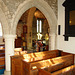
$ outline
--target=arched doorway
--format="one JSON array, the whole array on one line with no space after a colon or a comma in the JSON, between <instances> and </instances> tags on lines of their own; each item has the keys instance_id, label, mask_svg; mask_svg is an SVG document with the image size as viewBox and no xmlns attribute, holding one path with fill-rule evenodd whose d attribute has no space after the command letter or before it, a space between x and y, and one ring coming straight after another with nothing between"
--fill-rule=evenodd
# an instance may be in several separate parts
<instances>
[{"instance_id":1,"label":"arched doorway","mask_svg":"<svg viewBox=\"0 0 75 75\"><path fill-rule=\"evenodd\" d=\"M12 28L13 28L11 32L14 34L16 34L16 30L17 24L20 18L25 11L32 7L35 7L39 9L40 11L41 9L41 11L45 16L49 24L50 29L49 34L50 39L49 40L49 50L54 49L55 49L56 45L56 36L57 26L57 22L56 17L53 11L49 5L43 0L40 1L36 0L37 1L33 0L35 1L31 0L29 0L24 2L18 7L17 11L16 11L14 16L12 20Z\"/></svg>"},{"instance_id":2,"label":"arched doorway","mask_svg":"<svg viewBox=\"0 0 75 75\"><path fill-rule=\"evenodd\" d=\"M35 7L33 7L31 8L24 13L21 17L19 21L17 26L17 30L16 35L17 33L17 38L15 43L15 47L19 47L23 49L23 50L27 50L30 54L30 52L45 51L48 51L49 49L49 25L46 18L40 10Z\"/></svg>"}]
</instances>

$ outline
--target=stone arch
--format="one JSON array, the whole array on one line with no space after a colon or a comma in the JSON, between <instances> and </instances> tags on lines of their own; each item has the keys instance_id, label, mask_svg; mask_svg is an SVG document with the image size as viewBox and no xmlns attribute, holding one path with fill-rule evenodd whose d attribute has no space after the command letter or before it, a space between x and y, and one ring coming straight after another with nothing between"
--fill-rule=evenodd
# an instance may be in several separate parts
<instances>
[{"instance_id":1,"label":"stone arch","mask_svg":"<svg viewBox=\"0 0 75 75\"><path fill-rule=\"evenodd\" d=\"M0 11L0 20L2 27L3 35L8 34L9 34L9 28L8 23L6 19L6 17L3 11L2 10L1 8Z\"/></svg>"},{"instance_id":2,"label":"stone arch","mask_svg":"<svg viewBox=\"0 0 75 75\"><path fill-rule=\"evenodd\" d=\"M53 44L53 48L50 49L54 49L55 47L55 39L56 35L57 27L57 20L55 15L53 11L49 5L47 4L48 3L43 0L28 0L26 1L25 1L21 4L19 6L16 12L15 13L14 17L13 15L12 23L12 27L10 27L14 29L11 29L11 33L14 34L16 34L16 30L17 24L20 18L24 12L30 8L35 7L39 9L40 11L41 9L41 11L45 16L49 24L50 30L50 37L54 37L53 38L52 40L54 41ZM53 43L48 44L50 45ZM51 36L51 35L52 35L53 36ZM54 40L53 40L53 39L54 39Z\"/></svg>"}]
</instances>

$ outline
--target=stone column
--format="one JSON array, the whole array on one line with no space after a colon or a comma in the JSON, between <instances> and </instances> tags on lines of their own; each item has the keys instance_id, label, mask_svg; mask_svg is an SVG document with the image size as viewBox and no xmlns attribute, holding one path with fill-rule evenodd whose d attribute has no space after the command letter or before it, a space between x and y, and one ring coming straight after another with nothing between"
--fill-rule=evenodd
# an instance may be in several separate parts
<instances>
[{"instance_id":1,"label":"stone column","mask_svg":"<svg viewBox=\"0 0 75 75\"><path fill-rule=\"evenodd\" d=\"M27 47L29 48L26 48L30 50L32 47L32 28L33 16L36 9L35 7L33 8L31 8L29 12L31 13L28 14L27 25Z\"/></svg>"},{"instance_id":2,"label":"stone column","mask_svg":"<svg viewBox=\"0 0 75 75\"><path fill-rule=\"evenodd\" d=\"M49 37L50 37L49 40L49 50L54 50L56 47L56 35L54 34L50 34Z\"/></svg>"},{"instance_id":3,"label":"stone column","mask_svg":"<svg viewBox=\"0 0 75 75\"><path fill-rule=\"evenodd\" d=\"M5 41L5 75L10 75L11 67L11 63L10 56L14 55L14 43L16 36L17 35L4 35Z\"/></svg>"}]
</instances>

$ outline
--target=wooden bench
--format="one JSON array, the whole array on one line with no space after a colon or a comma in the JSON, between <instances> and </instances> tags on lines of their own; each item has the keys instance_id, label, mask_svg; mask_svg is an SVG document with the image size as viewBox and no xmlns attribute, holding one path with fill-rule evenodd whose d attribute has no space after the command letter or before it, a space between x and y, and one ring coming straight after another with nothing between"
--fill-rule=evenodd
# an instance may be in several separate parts
<instances>
[{"instance_id":1,"label":"wooden bench","mask_svg":"<svg viewBox=\"0 0 75 75\"><path fill-rule=\"evenodd\" d=\"M3 69L5 69L5 45L0 45L0 70Z\"/></svg>"},{"instance_id":2,"label":"wooden bench","mask_svg":"<svg viewBox=\"0 0 75 75\"><path fill-rule=\"evenodd\" d=\"M27 51L15 51L14 55L20 55L27 54Z\"/></svg>"},{"instance_id":3,"label":"wooden bench","mask_svg":"<svg viewBox=\"0 0 75 75\"><path fill-rule=\"evenodd\" d=\"M31 61L31 60L34 62L34 60L31 59L34 59L35 58L35 61L42 60L45 59L59 56L60 51L59 50L45 51L44 52L36 52L36 53L23 54L23 55L14 55L14 56L11 56L11 72L12 72L12 75L21 75L22 59L25 59L27 61L28 60L28 61ZM16 73L18 73L16 74ZM46 57L45 57L46 56ZM35 57L36 57L36 58ZM18 72L17 72L18 71Z\"/></svg>"},{"instance_id":4,"label":"wooden bench","mask_svg":"<svg viewBox=\"0 0 75 75\"><path fill-rule=\"evenodd\" d=\"M52 73L48 71L41 69L37 69L39 70L38 75L75 75L75 65L70 65L72 66L69 66L60 70L53 72Z\"/></svg>"},{"instance_id":5,"label":"wooden bench","mask_svg":"<svg viewBox=\"0 0 75 75\"><path fill-rule=\"evenodd\" d=\"M0 50L4 50L5 49L5 45L3 44L4 45L0 45Z\"/></svg>"},{"instance_id":6,"label":"wooden bench","mask_svg":"<svg viewBox=\"0 0 75 75\"><path fill-rule=\"evenodd\" d=\"M4 50L0 49L0 53L5 53L5 50L3 49Z\"/></svg>"},{"instance_id":7,"label":"wooden bench","mask_svg":"<svg viewBox=\"0 0 75 75\"><path fill-rule=\"evenodd\" d=\"M0 69L4 69L5 67L5 57L0 57Z\"/></svg>"},{"instance_id":8,"label":"wooden bench","mask_svg":"<svg viewBox=\"0 0 75 75\"><path fill-rule=\"evenodd\" d=\"M52 58L59 56L61 51L59 50L50 50L52 51L47 51L41 52L31 53L23 55L24 60L29 61L33 61L31 62L42 60Z\"/></svg>"},{"instance_id":9,"label":"wooden bench","mask_svg":"<svg viewBox=\"0 0 75 75\"><path fill-rule=\"evenodd\" d=\"M11 56L11 69L12 75L21 75L22 69L22 60L25 59L23 60L28 62L26 63L30 62L34 62L38 61L52 58L64 55L70 54L71 53L64 52L60 50L50 50L52 51L48 51L40 52L32 53L20 55Z\"/></svg>"},{"instance_id":10,"label":"wooden bench","mask_svg":"<svg viewBox=\"0 0 75 75\"><path fill-rule=\"evenodd\" d=\"M40 61L34 62L27 62L23 60L23 65L22 63L23 70L22 71L22 75L37 75L38 73L38 69L36 68L39 68L47 70L50 72L54 72L55 71L63 68L74 64L74 55L70 54L70 55L63 56L50 59ZM42 73L42 75L43 75L43 74ZM45 73L45 75L46 75L46 74Z\"/></svg>"},{"instance_id":11,"label":"wooden bench","mask_svg":"<svg viewBox=\"0 0 75 75\"><path fill-rule=\"evenodd\" d=\"M70 59L72 59L68 57L68 62L67 60L63 62L65 63L64 64L59 62L59 66L57 65L53 66L52 64L49 68L45 69L40 69L39 67L38 71L39 70L38 74L39 73L38 75L74 75L75 73L75 65L71 65L74 64L73 60L74 62L74 58L71 62Z\"/></svg>"},{"instance_id":12,"label":"wooden bench","mask_svg":"<svg viewBox=\"0 0 75 75\"><path fill-rule=\"evenodd\" d=\"M1 57L5 56L5 53L0 53L0 57Z\"/></svg>"}]
</instances>

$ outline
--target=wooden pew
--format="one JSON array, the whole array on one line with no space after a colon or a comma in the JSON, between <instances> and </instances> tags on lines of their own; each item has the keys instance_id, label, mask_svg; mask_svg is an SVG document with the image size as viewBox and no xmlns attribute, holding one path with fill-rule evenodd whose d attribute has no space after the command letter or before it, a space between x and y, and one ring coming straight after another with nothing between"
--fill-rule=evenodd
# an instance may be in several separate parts
<instances>
[{"instance_id":1,"label":"wooden pew","mask_svg":"<svg viewBox=\"0 0 75 75\"><path fill-rule=\"evenodd\" d=\"M57 74L62 75L60 74L65 75L75 75L75 65L71 65L71 66L65 68L58 71L52 73L51 75L59 75Z\"/></svg>"},{"instance_id":2,"label":"wooden pew","mask_svg":"<svg viewBox=\"0 0 75 75\"><path fill-rule=\"evenodd\" d=\"M14 55L20 55L27 54L27 51L15 51Z\"/></svg>"},{"instance_id":3,"label":"wooden pew","mask_svg":"<svg viewBox=\"0 0 75 75\"><path fill-rule=\"evenodd\" d=\"M19 54L22 55L27 54L27 51L20 51Z\"/></svg>"},{"instance_id":4,"label":"wooden pew","mask_svg":"<svg viewBox=\"0 0 75 75\"><path fill-rule=\"evenodd\" d=\"M41 69L37 69L39 70L38 74L39 73L38 75L75 75L75 65L70 65L72 66L69 66L60 70L53 72L52 73L48 71Z\"/></svg>"},{"instance_id":5,"label":"wooden pew","mask_svg":"<svg viewBox=\"0 0 75 75\"><path fill-rule=\"evenodd\" d=\"M5 67L5 57L0 57L0 69L4 69Z\"/></svg>"},{"instance_id":6,"label":"wooden pew","mask_svg":"<svg viewBox=\"0 0 75 75\"><path fill-rule=\"evenodd\" d=\"M15 56L11 56L11 72L12 72L12 75L21 75L21 72L22 72L22 61L24 59L24 61L36 62L36 61L45 60L45 59L50 59L50 58L58 57L58 56L66 55L71 53L67 53L65 52L64 54L63 51L60 50L51 50L52 51L36 52L36 53L23 54L23 55L15 55ZM65 53L66 53L66 54ZM18 71L18 72L17 72Z\"/></svg>"},{"instance_id":7,"label":"wooden pew","mask_svg":"<svg viewBox=\"0 0 75 75\"><path fill-rule=\"evenodd\" d=\"M0 57L1 57L5 56L5 53L0 53Z\"/></svg>"},{"instance_id":8,"label":"wooden pew","mask_svg":"<svg viewBox=\"0 0 75 75\"><path fill-rule=\"evenodd\" d=\"M15 52L18 51L22 51L22 48L15 48L14 50Z\"/></svg>"},{"instance_id":9,"label":"wooden pew","mask_svg":"<svg viewBox=\"0 0 75 75\"><path fill-rule=\"evenodd\" d=\"M22 75L37 75L38 73L38 69L36 68L39 68L47 70L50 72L53 72L63 68L74 64L74 55L70 54L70 55L63 56L50 59L40 61L34 62L27 62L23 60L23 65L22 63L23 70L22 71ZM42 73L42 75L43 75L43 74ZM45 75L46 75L46 74L45 73Z\"/></svg>"},{"instance_id":10,"label":"wooden pew","mask_svg":"<svg viewBox=\"0 0 75 75\"><path fill-rule=\"evenodd\" d=\"M4 45L0 45L0 50L4 50L5 49L5 45L3 44Z\"/></svg>"},{"instance_id":11,"label":"wooden pew","mask_svg":"<svg viewBox=\"0 0 75 75\"><path fill-rule=\"evenodd\" d=\"M31 62L32 60L32 62L42 60L52 58L59 56L59 55L61 51L59 50L53 50L49 51L39 52L34 53L24 54L23 56L24 60L29 61Z\"/></svg>"},{"instance_id":12,"label":"wooden pew","mask_svg":"<svg viewBox=\"0 0 75 75\"><path fill-rule=\"evenodd\" d=\"M5 45L0 45L0 70L5 69Z\"/></svg>"},{"instance_id":13,"label":"wooden pew","mask_svg":"<svg viewBox=\"0 0 75 75\"><path fill-rule=\"evenodd\" d=\"M0 49L0 53L5 53L5 50L3 49L4 50Z\"/></svg>"},{"instance_id":14,"label":"wooden pew","mask_svg":"<svg viewBox=\"0 0 75 75\"><path fill-rule=\"evenodd\" d=\"M19 51L16 51L15 50L14 55L20 55Z\"/></svg>"},{"instance_id":15,"label":"wooden pew","mask_svg":"<svg viewBox=\"0 0 75 75\"><path fill-rule=\"evenodd\" d=\"M22 64L21 61L23 58L23 56L19 55L15 55L17 56L12 56L11 59L11 75L21 75L21 71L22 73L21 69L22 70L21 67Z\"/></svg>"},{"instance_id":16,"label":"wooden pew","mask_svg":"<svg viewBox=\"0 0 75 75\"><path fill-rule=\"evenodd\" d=\"M36 53L23 54L23 55L14 55L14 56L11 56L11 72L12 72L12 75L21 75L21 69L22 69L22 59L34 62L34 61L43 60L43 59L53 58L53 57L56 57L59 56L59 54L61 52L60 50L44 51L44 52L36 52ZM31 60L35 58L35 60ZM17 72L17 71L19 71ZM17 74L16 74L17 73Z\"/></svg>"}]
</instances>

